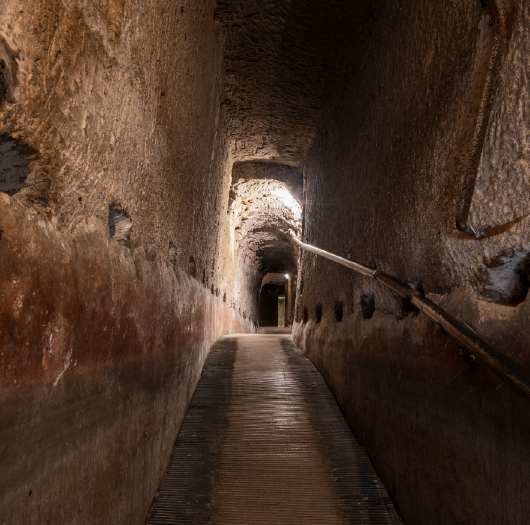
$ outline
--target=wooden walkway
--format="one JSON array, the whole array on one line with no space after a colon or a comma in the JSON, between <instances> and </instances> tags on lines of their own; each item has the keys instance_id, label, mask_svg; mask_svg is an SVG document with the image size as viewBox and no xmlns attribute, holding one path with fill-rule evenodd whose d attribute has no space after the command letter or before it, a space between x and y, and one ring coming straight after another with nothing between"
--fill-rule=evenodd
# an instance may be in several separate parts
<instances>
[{"instance_id":1,"label":"wooden walkway","mask_svg":"<svg viewBox=\"0 0 530 525\"><path fill-rule=\"evenodd\" d=\"M289 334L251 334L224 337L212 348L177 440L171 465L147 524L292 525L376 524L397 525L402 523L385 489L379 481L363 448L358 445L324 380L312 364L294 344Z\"/></svg>"}]
</instances>

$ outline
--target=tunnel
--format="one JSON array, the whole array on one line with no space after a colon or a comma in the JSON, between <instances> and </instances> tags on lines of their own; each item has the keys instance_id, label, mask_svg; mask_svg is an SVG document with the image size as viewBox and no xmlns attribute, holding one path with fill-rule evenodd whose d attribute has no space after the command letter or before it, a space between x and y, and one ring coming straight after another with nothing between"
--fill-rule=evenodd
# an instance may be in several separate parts
<instances>
[{"instance_id":1,"label":"tunnel","mask_svg":"<svg viewBox=\"0 0 530 525\"><path fill-rule=\"evenodd\" d=\"M530 209L530 3L526 0L327 0L15 0L3 2L0 15L0 517L1 525L290 524L522 525L530 521Z\"/></svg>"}]
</instances>

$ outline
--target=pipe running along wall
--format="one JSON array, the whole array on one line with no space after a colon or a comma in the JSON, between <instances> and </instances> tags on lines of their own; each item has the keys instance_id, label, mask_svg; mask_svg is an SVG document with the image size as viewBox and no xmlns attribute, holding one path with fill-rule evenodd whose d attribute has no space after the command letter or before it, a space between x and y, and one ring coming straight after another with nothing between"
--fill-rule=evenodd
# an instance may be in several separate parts
<instances>
[{"instance_id":1,"label":"pipe running along wall","mask_svg":"<svg viewBox=\"0 0 530 525\"><path fill-rule=\"evenodd\" d=\"M504 16L500 0L485 0L492 22L493 39L487 74L473 136L466 170L463 181L456 217L456 223L457 229L469 235L479 239L485 236L484 231L479 228L471 226L468 222L470 209L473 198L480 161L495 95L501 69L506 40L504 24Z\"/></svg>"},{"instance_id":2,"label":"pipe running along wall","mask_svg":"<svg viewBox=\"0 0 530 525\"><path fill-rule=\"evenodd\" d=\"M419 291L406 285L395 278L379 270L374 270L364 265L343 258L302 242L291 232L291 239L302 249L324 257L364 275L376 279L405 299L409 301L421 311L441 326L473 354L469 356L474 361L474 353L485 363L493 368L506 380L530 398L530 375L507 356L485 341L470 328L427 298Z\"/></svg>"}]
</instances>

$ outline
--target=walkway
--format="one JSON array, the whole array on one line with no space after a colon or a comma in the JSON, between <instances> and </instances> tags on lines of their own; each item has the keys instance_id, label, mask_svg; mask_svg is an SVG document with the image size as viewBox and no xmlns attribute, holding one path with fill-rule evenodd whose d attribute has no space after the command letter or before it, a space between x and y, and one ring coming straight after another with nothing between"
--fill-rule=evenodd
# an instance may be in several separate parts
<instances>
[{"instance_id":1,"label":"walkway","mask_svg":"<svg viewBox=\"0 0 530 525\"><path fill-rule=\"evenodd\" d=\"M152 525L171 524L267 525L402 524L385 489L378 480L364 450L356 442L323 378L293 342L288 333L237 335L223 338L212 348L177 440L172 463L148 522Z\"/></svg>"}]
</instances>

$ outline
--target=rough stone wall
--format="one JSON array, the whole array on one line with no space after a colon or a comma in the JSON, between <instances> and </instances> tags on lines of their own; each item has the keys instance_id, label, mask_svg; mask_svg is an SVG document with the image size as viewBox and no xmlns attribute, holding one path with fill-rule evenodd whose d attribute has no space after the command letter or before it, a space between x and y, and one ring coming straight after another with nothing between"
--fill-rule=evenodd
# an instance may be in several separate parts
<instances>
[{"instance_id":1,"label":"rough stone wall","mask_svg":"<svg viewBox=\"0 0 530 525\"><path fill-rule=\"evenodd\" d=\"M50 211L57 214L60 228L67 228L91 214L107 220L109 204L118 203L133 221L131 242L142 245L149 251L167 251L170 240L176 245L178 266L186 268L190 256L194 257L199 274L205 267L216 275L208 275L209 280L218 279L219 269L212 265L219 247L216 241L224 206L220 199L225 190L227 157L223 129L223 95L222 40L220 24L214 20L215 3L210 0L176 3L163 0L140 2L47 1L36 4L32 2L4 2L0 22L0 35L17 68L13 103L3 104L0 132L19 138L40 152L42 168L51 182Z\"/></svg>"},{"instance_id":2,"label":"rough stone wall","mask_svg":"<svg viewBox=\"0 0 530 525\"><path fill-rule=\"evenodd\" d=\"M300 202L302 202L303 194L303 173L297 169L287 165L268 162L244 162L234 164L232 171L232 185L243 179L247 181L259 179L271 179L280 181L284 183L291 194Z\"/></svg>"},{"instance_id":3,"label":"rough stone wall","mask_svg":"<svg viewBox=\"0 0 530 525\"><path fill-rule=\"evenodd\" d=\"M238 303L222 276L229 261L223 242L230 175L225 132L221 26L214 18L215 3L210 0L173 2L166 0L100 2L96 0L3 0L0 4L0 332L1 345L0 428L0 522L15 525L54 523L143 523L167 465L177 431L211 343L224 333L254 330L256 325L243 313L249 307Z\"/></svg>"},{"instance_id":4,"label":"rough stone wall","mask_svg":"<svg viewBox=\"0 0 530 525\"><path fill-rule=\"evenodd\" d=\"M224 333L252 331L253 325L239 317L222 299L205 292L203 284L171 264L162 254L150 259L142 246L131 251L108 237L107 225L93 216L79 222L71 233L58 232L54 219L50 222L0 193L0 218L2 226L0 269L0 342L1 348L0 459L3 475L0 484L0 522L15 525L54 523L144 523L155 492L161 483L178 430L211 344Z\"/></svg>"},{"instance_id":5,"label":"rough stone wall","mask_svg":"<svg viewBox=\"0 0 530 525\"><path fill-rule=\"evenodd\" d=\"M455 215L492 42L488 11L480 2L398 2L387 0L374 3L361 31L353 40L344 65L344 77L326 110L304 169L306 184L304 240L319 247L378 268L424 288L432 297L529 370L527 351L529 336L524 319L528 310L526 260L530 248L524 209L529 174L525 159L529 127L526 98L530 70L527 55L529 5L524 1L503 2L507 33L506 51L473 202L471 225L494 229L484 240L473 239L455 231ZM295 339L324 374L407 523L523 523L530 510L525 495L529 471L527 415L530 403L479 363L470 369L457 344L378 283L306 253L300 263Z\"/></svg>"}]
</instances>

